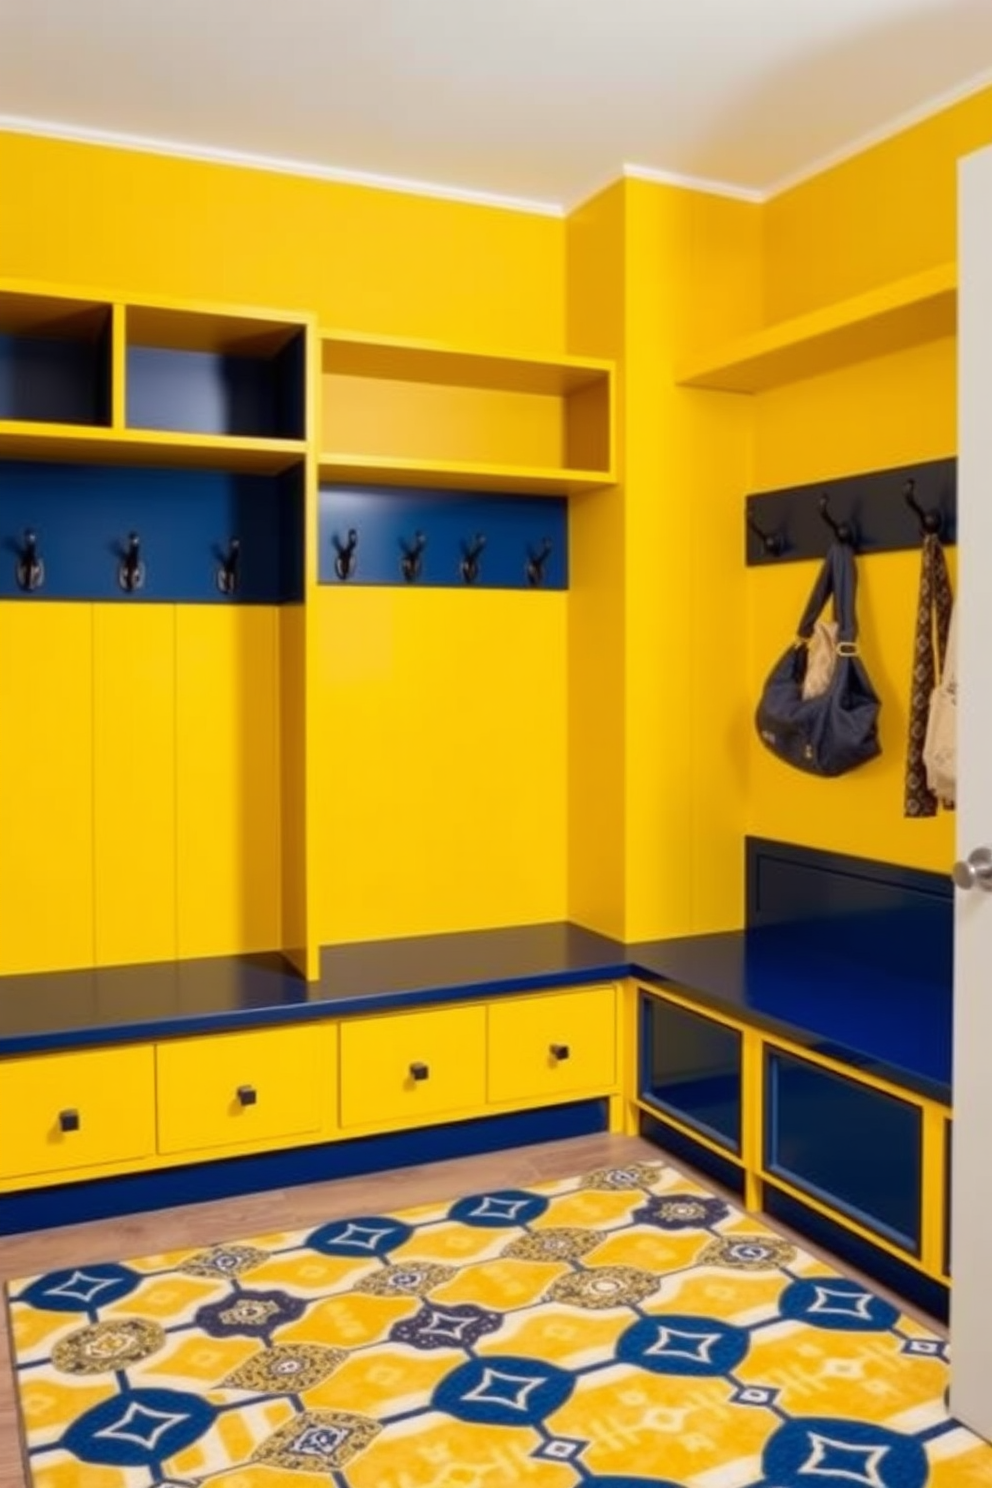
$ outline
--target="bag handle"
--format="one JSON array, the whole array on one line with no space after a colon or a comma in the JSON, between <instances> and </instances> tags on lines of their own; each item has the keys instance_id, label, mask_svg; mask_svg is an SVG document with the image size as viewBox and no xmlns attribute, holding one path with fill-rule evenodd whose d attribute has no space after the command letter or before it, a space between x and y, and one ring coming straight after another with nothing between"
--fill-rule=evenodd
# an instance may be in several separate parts
<instances>
[{"instance_id":1,"label":"bag handle","mask_svg":"<svg viewBox=\"0 0 992 1488\"><path fill-rule=\"evenodd\" d=\"M855 645L857 638L856 601L856 569L852 551L847 544L835 543L830 548L818 575L799 624L797 634L802 641L808 641L812 636L816 621L829 599L833 597L833 616L838 625L838 644L846 647Z\"/></svg>"}]
</instances>

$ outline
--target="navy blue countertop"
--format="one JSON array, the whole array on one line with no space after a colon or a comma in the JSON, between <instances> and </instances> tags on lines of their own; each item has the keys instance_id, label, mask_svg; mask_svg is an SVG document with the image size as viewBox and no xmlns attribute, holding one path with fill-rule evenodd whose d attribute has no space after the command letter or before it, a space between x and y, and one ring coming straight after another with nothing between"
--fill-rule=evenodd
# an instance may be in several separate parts
<instances>
[{"instance_id":1,"label":"navy blue countertop","mask_svg":"<svg viewBox=\"0 0 992 1488\"><path fill-rule=\"evenodd\" d=\"M808 933L785 927L707 935L628 946L574 925L562 923L326 948L322 955L320 981L308 984L278 955L260 955L0 978L0 1056L292 1022L601 981L632 974L656 984L677 986L713 1009L733 1015L945 1102L950 1100L951 984L931 968L892 972L811 943Z\"/></svg>"}]
</instances>

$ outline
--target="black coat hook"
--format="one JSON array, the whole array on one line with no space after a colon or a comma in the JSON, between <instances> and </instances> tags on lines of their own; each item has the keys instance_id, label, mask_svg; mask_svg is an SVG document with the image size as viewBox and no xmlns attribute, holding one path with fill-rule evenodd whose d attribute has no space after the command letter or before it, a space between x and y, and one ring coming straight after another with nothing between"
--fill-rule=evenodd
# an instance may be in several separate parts
<instances>
[{"instance_id":1,"label":"black coat hook","mask_svg":"<svg viewBox=\"0 0 992 1488\"><path fill-rule=\"evenodd\" d=\"M136 532L130 532L118 570L118 583L125 592L135 592L143 588L145 580L145 565L140 556L140 538Z\"/></svg>"},{"instance_id":2,"label":"black coat hook","mask_svg":"<svg viewBox=\"0 0 992 1488\"><path fill-rule=\"evenodd\" d=\"M426 537L421 531L417 531L411 544L401 538L402 557L401 562L401 571L404 578L407 582L414 582L420 577L422 568L422 557L426 544Z\"/></svg>"},{"instance_id":3,"label":"black coat hook","mask_svg":"<svg viewBox=\"0 0 992 1488\"><path fill-rule=\"evenodd\" d=\"M921 506L915 495L915 480L911 478L906 481L903 492L903 496L907 506L914 512L919 520L921 536L935 535L939 537L943 524L943 515L939 509L926 509Z\"/></svg>"},{"instance_id":4,"label":"black coat hook","mask_svg":"<svg viewBox=\"0 0 992 1488\"><path fill-rule=\"evenodd\" d=\"M355 571L357 560L356 554L358 539L357 529L352 528L348 530L346 542L342 544L337 535L333 535L333 542L337 555L335 562L335 571L339 579L346 580L350 578Z\"/></svg>"},{"instance_id":5,"label":"black coat hook","mask_svg":"<svg viewBox=\"0 0 992 1488\"><path fill-rule=\"evenodd\" d=\"M839 521L829 512L829 493L822 493L819 504L819 511L822 519L833 532L838 542L844 545L854 547L856 546L856 535L854 527L848 521Z\"/></svg>"},{"instance_id":6,"label":"black coat hook","mask_svg":"<svg viewBox=\"0 0 992 1488\"><path fill-rule=\"evenodd\" d=\"M240 539L236 537L231 537L227 552L221 559L216 572L216 578L217 586L220 592L227 595L232 595L237 592L240 574Z\"/></svg>"},{"instance_id":7,"label":"black coat hook","mask_svg":"<svg viewBox=\"0 0 992 1488\"><path fill-rule=\"evenodd\" d=\"M465 582L470 584L475 582L479 575L480 567L479 561L486 544L486 539L483 534L477 533L471 541L462 543L462 549L463 557L461 565L461 573Z\"/></svg>"},{"instance_id":8,"label":"black coat hook","mask_svg":"<svg viewBox=\"0 0 992 1488\"><path fill-rule=\"evenodd\" d=\"M549 539L545 538L536 552L528 546L528 558L525 571L528 582L535 587L542 585L544 581L544 572L546 563L551 554L553 545Z\"/></svg>"},{"instance_id":9,"label":"black coat hook","mask_svg":"<svg viewBox=\"0 0 992 1488\"><path fill-rule=\"evenodd\" d=\"M26 529L16 563L15 572L16 581L20 589L26 592L32 592L41 588L44 582L44 564L38 553L36 533L31 529Z\"/></svg>"},{"instance_id":10,"label":"black coat hook","mask_svg":"<svg viewBox=\"0 0 992 1488\"><path fill-rule=\"evenodd\" d=\"M746 520L748 528L760 541L764 551L768 556L777 557L785 551L785 540L779 532L767 532L760 527L749 509L746 513Z\"/></svg>"}]
</instances>

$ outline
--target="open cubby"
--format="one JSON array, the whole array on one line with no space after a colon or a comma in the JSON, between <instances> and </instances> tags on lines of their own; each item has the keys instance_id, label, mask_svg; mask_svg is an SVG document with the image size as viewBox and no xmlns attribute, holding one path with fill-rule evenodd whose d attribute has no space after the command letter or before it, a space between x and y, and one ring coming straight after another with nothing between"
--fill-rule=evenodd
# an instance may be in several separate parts
<instances>
[{"instance_id":1,"label":"open cubby","mask_svg":"<svg viewBox=\"0 0 992 1488\"><path fill-rule=\"evenodd\" d=\"M322 336L320 476L328 481L387 481L392 484L563 495L613 482L612 376L610 363L569 357L553 360L460 351L428 344L333 334Z\"/></svg>"},{"instance_id":2,"label":"open cubby","mask_svg":"<svg viewBox=\"0 0 992 1488\"><path fill-rule=\"evenodd\" d=\"M302 324L257 318L132 306L126 311L126 421L128 428L182 433L299 440L306 438L306 332Z\"/></svg>"},{"instance_id":3,"label":"open cubby","mask_svg":"<svg viewBox=\"0 0 992 1488\"><path fill-rule=\"evenodd\" d=\"M303 595L303 465L275 476L243 475L224 471L17 461L6 461L0 468L0 598L36 603L48 600L257 604L299 603ZM28 593L17 582L18 559L28 531L35 535L44 581ZM141 587L130 592L121 586L119 574L129 536L137 533L144 574ZM234 537L238 539L237 581L232 592L221 588L217 578Z\"/></svg>"},{"instance_id":4,"label":"open cubby","mask_svg":"<svg viewBox=\"0 0 992 1488\"><path fill-rule=\"evenodd\" d=\"M107 426L111 419L111 377L112 311L109 303L8 292L0 294L0 421Z\"/></svg>"}]
</instances>

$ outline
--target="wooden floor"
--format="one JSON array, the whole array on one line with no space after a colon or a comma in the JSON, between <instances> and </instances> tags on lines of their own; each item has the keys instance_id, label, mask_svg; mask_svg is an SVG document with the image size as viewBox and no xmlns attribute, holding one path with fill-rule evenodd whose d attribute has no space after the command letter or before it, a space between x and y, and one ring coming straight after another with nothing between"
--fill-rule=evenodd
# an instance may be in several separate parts
<instances>
[{"instance_id":1,"label":"wooden floor","mask_svg":"<svg viewBox=\"0 0 992 1488\"><path fill-rule=\"evenodd\" d=\"M569 1177L598 1166L663 1159L657 1147L641 1139L604 1134L399 1170L395 1172L333 1181L15 1236L0 1239L0 1282L85 1263L122 1261L174 1249L245 1239L273 1228L303 1229L349 1215L387 1211L454 1198L485 1188L525 1186L530 1183ZM6 1325L0 1329L0 1488L30 1488L21 1455ZM702 1179L712 1191L721 1191L710 1179ZM776 1221L772 1226L778 1233L789 1233ZM887 1295L877 1283L869 1282L876 1292ZM806 1240L805 1249L819 1254ZM894 1298L905 1311L913 1310Z\"/></svg>"}]
</instances>

